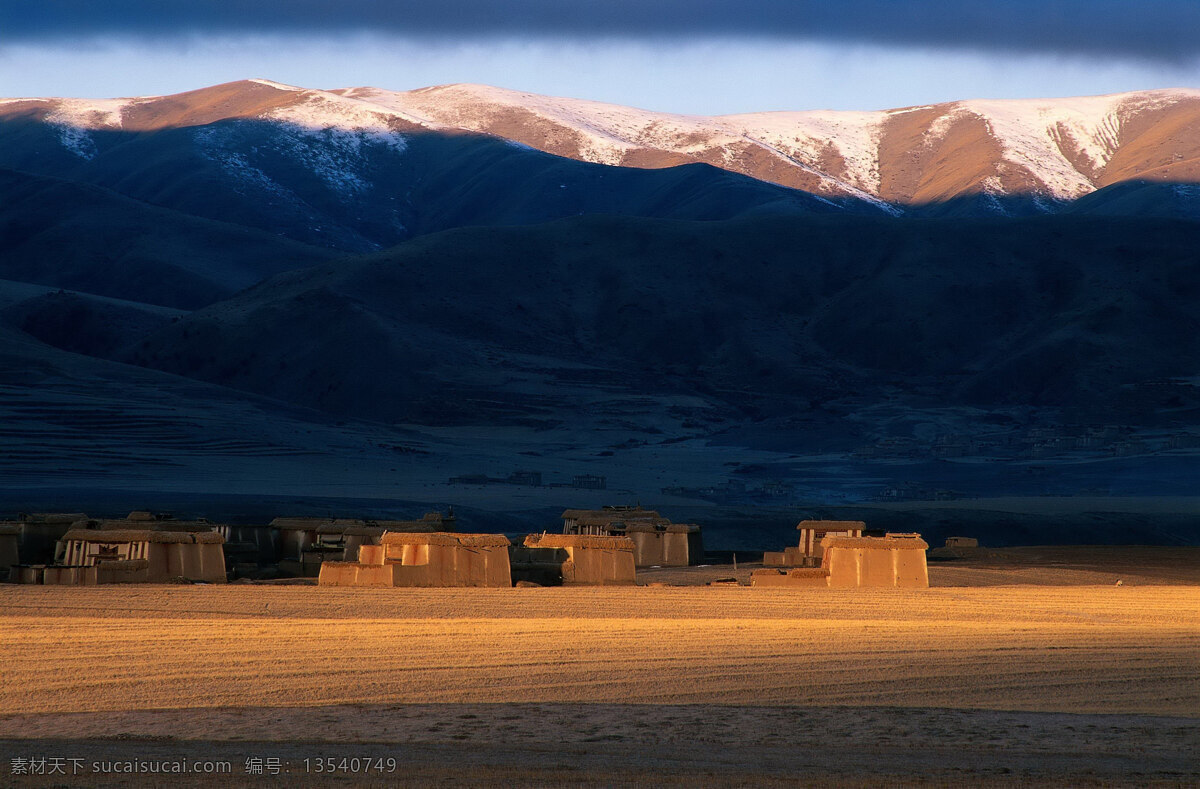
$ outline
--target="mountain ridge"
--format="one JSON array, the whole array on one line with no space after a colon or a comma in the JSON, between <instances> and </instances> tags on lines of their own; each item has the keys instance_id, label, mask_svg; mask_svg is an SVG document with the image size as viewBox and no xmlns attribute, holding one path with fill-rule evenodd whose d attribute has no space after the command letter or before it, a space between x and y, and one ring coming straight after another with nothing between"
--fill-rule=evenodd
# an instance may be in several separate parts
<instances>
[{"instance_id":1,"label":"mountain ridge","mask_svg":"<svg viewBox=\"0 0 1200 789\"><path fill-rule=\"evenodd\" d=\"M1003 196L1027 195L1031 212L1054 210L1058 205L1131 178L1184 182L1200 181L1200 139L1190 131L1200 126L1200 90L1174 88L1055 99L974 99L875 111L780 111L711 116L664 113L581 99L559 98L489 86L459 83L402 91L360 86L319 91L255 78L168 96L97 100L43 98L0 100L0 117L37 117L58 128L62 144L84 158L91 154L89 133L103 129L152 130L240 118L289 123L310 131L342 129L387 142L415 130L482 133L577 161L654 170L696 161L812 194L868 201L881 208L915 209L975 195L981 210L1003 212Z\"/></svg>"},{"instance_id":2,"label":"mountain ridge","mask_svg":"<svg viewBox=\"0 0 1200 789\"><path fill-rule=\"evenodd\" d=\"M879 212L875 203L809 194L697 161L666 169L615 167L561 157L487 134L418 124L403 114L330 93L243 81L172 96L91 102L72 100L16 100L0 104L0 168L97 186L135 200L209 220L238 224L305 243L350 252L372 252L415 236L456 226L535 223L583 213L608 213L694 219L722 219L750 213Z\"/></svg>"}]
</instances>

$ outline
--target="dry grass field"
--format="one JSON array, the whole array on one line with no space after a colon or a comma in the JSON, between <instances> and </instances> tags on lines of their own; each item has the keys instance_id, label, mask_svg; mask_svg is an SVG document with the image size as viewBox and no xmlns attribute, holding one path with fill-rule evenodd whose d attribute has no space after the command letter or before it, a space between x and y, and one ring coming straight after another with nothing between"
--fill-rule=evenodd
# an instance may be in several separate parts
<instances>
[{"instance_id":1,"label":"dry grass field","mask_svg":"<svg viewBox=\"0 0 1200 789\"><path fill-rule=\"evenodd\" d=\"M421 784L439 780L528 785L678 785L927 783L932 785L1057 783L1190 785L1200 780L1200 587L1175 585L1023 585L895 590L767 590L742 587L550 588L498 590L382 590L282 586L0 587L0 647L5 673L0 695L0 774L15 785L236 785L249 755L275 756L291 767L286 783ZM8 775L12 756L61 753L170 759L171 754L233 759L234 778L192 777L188 781L90 775L76 783ZM350 754L399 758L404 768L396 775L304 773L303 758Z\"/></svg>"}]
</instances>

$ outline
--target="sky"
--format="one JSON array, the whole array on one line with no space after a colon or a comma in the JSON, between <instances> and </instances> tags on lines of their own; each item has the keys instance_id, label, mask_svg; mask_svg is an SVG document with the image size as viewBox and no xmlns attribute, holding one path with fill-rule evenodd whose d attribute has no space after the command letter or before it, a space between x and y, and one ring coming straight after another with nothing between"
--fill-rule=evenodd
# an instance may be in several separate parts
<instances>
[{"instance_id":1,"label":"sky","mask_svg":"<svg viewBox=\"0 0 1200 789\"><path fill-rule=\"evenodd\" d=\"M253 76L317 88L369 85L399 90L456 82L477 82L533 92L601 100L664 111L711 114L788 109L878 109L958 99L1082 95L1168 87L1200 87L1200 4L1194 0L1013 0L982 2L939 0L507 0L187 0L0 0L0 96L120 96L171 93Z\"/></svg>"}]
</instances>

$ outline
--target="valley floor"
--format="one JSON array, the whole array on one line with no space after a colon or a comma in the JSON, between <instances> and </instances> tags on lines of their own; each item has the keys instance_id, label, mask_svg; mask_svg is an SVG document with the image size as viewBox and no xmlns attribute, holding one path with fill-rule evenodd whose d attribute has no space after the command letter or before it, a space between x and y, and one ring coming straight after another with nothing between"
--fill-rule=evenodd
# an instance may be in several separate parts
<instances>
[{"instance_id":1,"label":"valley floor","mask_svg":"<svg viewBox=\"0 0 1200 789\"><path fill-rule=\"evenodd\" d=\"M1200 778L1200 587L1177 585L949 586L920 590L769 590L740 587L552 588L493 590L381 590L284 586L0 587L0 649L5 666L0 695L0 773L15 786L269 785L421 785L444 780L503 785L794 785L963 784L1192 785ZM232 772L223 776L129 776L91 772L93 761L226 760ZM74 777L13 775L22 758L81 758L85 770ZM279 759L280 775L248 776L248 759ZM334 773L316 773L316 758L335 757ZM364 769L365 758L383 759L384 770Z\"/></svg>"}]
</instances>

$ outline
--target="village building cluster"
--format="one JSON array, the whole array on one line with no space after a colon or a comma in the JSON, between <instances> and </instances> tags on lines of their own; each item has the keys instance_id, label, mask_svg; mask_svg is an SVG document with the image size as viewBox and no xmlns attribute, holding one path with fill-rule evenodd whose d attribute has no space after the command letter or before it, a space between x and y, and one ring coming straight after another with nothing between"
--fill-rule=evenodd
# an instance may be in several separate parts
<instances>
[{"instance_id":1,"label":"village building cluster","mask_svg":"<svg viewBox=\"0 0 1200 789\"><path fill-rule=\"evenodd\" d=\"M887 533L882 537L864 537L865 523L861 521L828 521L806 520L796 526L800 534L800 546L771 555L773 567L765 567L752 573L750 585L758 587L820 587L847 588L864 587L887 588L927 588L929 584L926 555L929 545L916 533ZM764 554L764 565L769 564Z\"/></svg>"},{"instance_id":2,"label":"village building cluster","mask_svg":"<svg viewBox=\"0 0 1200 789\"><path fill-rule=\"evenodd\" d=\"M634 562L637 567L676 567L699 563L704 554L700 525L692 524L676 524L652 510L647 510L639 506L610 506L597 510L568 509L562 513L564 535L628 537L634 545Z\"/></svg>"},{"instance_id":3,"label":"village building cluster","mask_svg":"<svg viewBox=\"0 0 1200 789\"><path fill-rule=\"evenodd\" d=\"M698 524L678 523L639 505L563 511L561 533L533 534L514 539L504 534L459 533L453 512L431 512L416 520L381 520L280 516L264 527L177 520L165 515L136 510L123 519L92 519L81 513L31 514L0 525L0 580L24 584L77 585L184 582L219 583L268 571L272 577L314 577L321 586L378 587L486 587L637 584L638 569L684 567L704 562L702 530ZM927 587L926 544L916 533L867 536L863 521L802 520L797 545L763 554L763 568L752 573L751 587ZM956 547L977 547L972 538L954 537L946 542Z\"/></svg>"}]
</instances>

